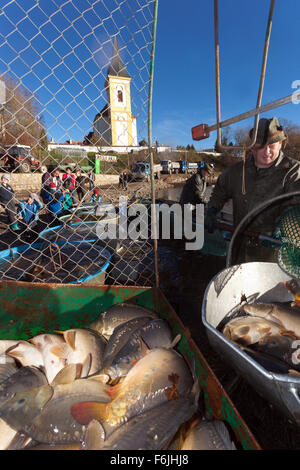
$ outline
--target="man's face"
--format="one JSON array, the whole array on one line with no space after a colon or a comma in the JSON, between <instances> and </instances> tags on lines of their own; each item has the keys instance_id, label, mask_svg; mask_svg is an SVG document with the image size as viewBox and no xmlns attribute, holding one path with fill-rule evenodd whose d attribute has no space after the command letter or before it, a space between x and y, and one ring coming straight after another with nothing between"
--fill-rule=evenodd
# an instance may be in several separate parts
<instances>
[{"instance_id":1,"label":"man's face","mask_svg":"<svg viewBox=\"0 0 300 470\"><path fill-rule=\"evenodd\" d=\"M267 145L263 147L258 146L254 146L252 151L254 156L255 164L258 168L267 168L271 166L275 161L278 157L282 146L282 141L278 142L276 142L272 144Z\"/></svg>"},{"instance_id":2,"label":"man's face","mask_svg":"<svg viewBox=\"0 0 300 470\"><path fill-rule=\"evenodd\" d=\"M57 169L54 173L54 177L58 178L59 176L59 172Z\"/></svg>"},{"instance_id":3,"label":"man's face","mask_svg":"<svg viewBox=\"0 0 300 470\"><path fill-rule=\"evenodd\" d=\"M207 179L209 176L209 172L203 169L201 171L203 178Z\"/></svg>"}]
</instances>

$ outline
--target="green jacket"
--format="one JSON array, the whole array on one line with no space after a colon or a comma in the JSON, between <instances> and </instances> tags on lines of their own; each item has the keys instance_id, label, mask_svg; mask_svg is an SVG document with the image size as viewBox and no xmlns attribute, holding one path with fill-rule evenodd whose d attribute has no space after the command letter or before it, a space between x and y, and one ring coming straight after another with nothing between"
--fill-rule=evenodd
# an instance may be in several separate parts
<instances>
[{"instance_id":1,"label":"green jacket","mask_svg":"<svg viewBox=\"0 0 300 470\"><path fill-rule=\"evenodd\" d=\"M202 178L201 174L197 173L187 180L183 188L180 199L180 204L187 204L189 203L194 205L205 202L204 198L206 189L206 182L204 178Z\"/></svg>"},{"instance_id":2,"label":"green jacket","mask_svg":"<svg viewBox=\"0 0 300 470\"><path fill-rule=\"evenodd\" d=\"M72 201L70 193L65 193L63 204L63 208L64 210L68 210L73 206Z\"/></svg>"},{"instance_id":3,"label":"green jacket","mask_svg":"<svg viewBox=\"0 0 300 470\"><path fill-rule=\"evenodd\" d=\"M300 191L300 163L284 155L281 150L278 158L271 167L258 169L255 165L253 154L246 160L245 171L245 180L246 194L242 195L242 181L243 161L239 162L226 169L224 173L219 176L209 202L208 207L215 207L219 212L230 198L233 202L233 217L235 226L254 208L265 201L288 192L296 191ZM257 217L253 218L247 229L268 234L272 233L283 211L288 207L294 204L300 203L300 197L291 199L286 199L281 203L267 207L264 211L260 212Z\"/></svg>"}]
</instances>

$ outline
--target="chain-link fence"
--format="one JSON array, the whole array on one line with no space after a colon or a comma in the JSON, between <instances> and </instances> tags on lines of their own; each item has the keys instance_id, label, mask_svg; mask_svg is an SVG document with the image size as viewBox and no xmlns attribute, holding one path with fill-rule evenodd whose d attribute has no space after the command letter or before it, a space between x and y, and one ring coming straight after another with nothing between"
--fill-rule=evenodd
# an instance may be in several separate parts
<instances>
[{"instance_id":1,"label":"chain-link fence","mask_svg":"<svg viewBox=\"0 0 300 470\"><path fill-rule=\"evenodd\" d=\"M148 107L155 0L2 0L0 14L0 174L1 178L0 197L0 267L2 279L48 282L107 282L122 284L152 285L154 281L154 263L153 246L149 238L138 237L134 240L120 232L125 229L120 227L120 194L127 197L122 206L123 214L136 203L138 196L149 198L149 182L145 190L145 181L149 180ZM114 234L105 239L108 226Z\"/></svg>"}]
</instances>

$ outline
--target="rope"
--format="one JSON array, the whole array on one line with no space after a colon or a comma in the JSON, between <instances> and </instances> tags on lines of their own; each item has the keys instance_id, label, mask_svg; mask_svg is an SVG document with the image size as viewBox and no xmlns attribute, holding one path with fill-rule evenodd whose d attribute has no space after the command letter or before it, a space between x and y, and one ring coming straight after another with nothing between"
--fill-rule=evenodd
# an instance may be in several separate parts
<instances>
[{"instance_id":1,"label":"rope","mask_svg":"<svg viewBox=\"0 0 300 470\"><path fill-rule=\"evenodd\" d=\"M242 179L242 194L245 195L246 195L246 191L245 178L245 173L246 157L246 150L244 150L243 153L243 162Z\"/></svg>"}]
</instances>

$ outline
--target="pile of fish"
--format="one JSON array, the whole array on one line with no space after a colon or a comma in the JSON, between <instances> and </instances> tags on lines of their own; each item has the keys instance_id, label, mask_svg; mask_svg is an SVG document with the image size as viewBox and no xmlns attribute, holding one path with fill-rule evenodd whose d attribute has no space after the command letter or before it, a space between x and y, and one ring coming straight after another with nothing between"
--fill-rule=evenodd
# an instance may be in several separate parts
<instances>
[{"instance_id":1,"label":"pile of fish","mask_svg":"<svg viewBox=\"0 0 300 470\"><path fill-rule=\"evenodd\" d=\"M187 424L198 413L200 392L198 383L183 357L174 349L181 336L173 337L167 323L150 310L132 304L117 304L104 312L85 329L72 329L65 331L57 331L53 334L41 334L27 341L0 340L0 449L51 450L74 450L91 449L132 450L165 449L170 445L188 448L213 448L217 449L234 448L224 423L205 421L186 428ZM187 431L174 441L183 424Z\"/></svg>"},{"instance_id":2,"label":"pile of fish","mask_svg":"<svg viewBox=\"0 0 300 470\"><path fill-rule=\"evenodd\" d=\"M273 372L300 377L300 289L296 281L294 280L282 283L294 296L294 301L290 302L281 302L265 303L257 302L249 304L247 303L240 307L240 314L243 316L238 316L227 323L222 330L224 335L239 346L256 361L268 370Z\"/></svg>"}]
</instances>

